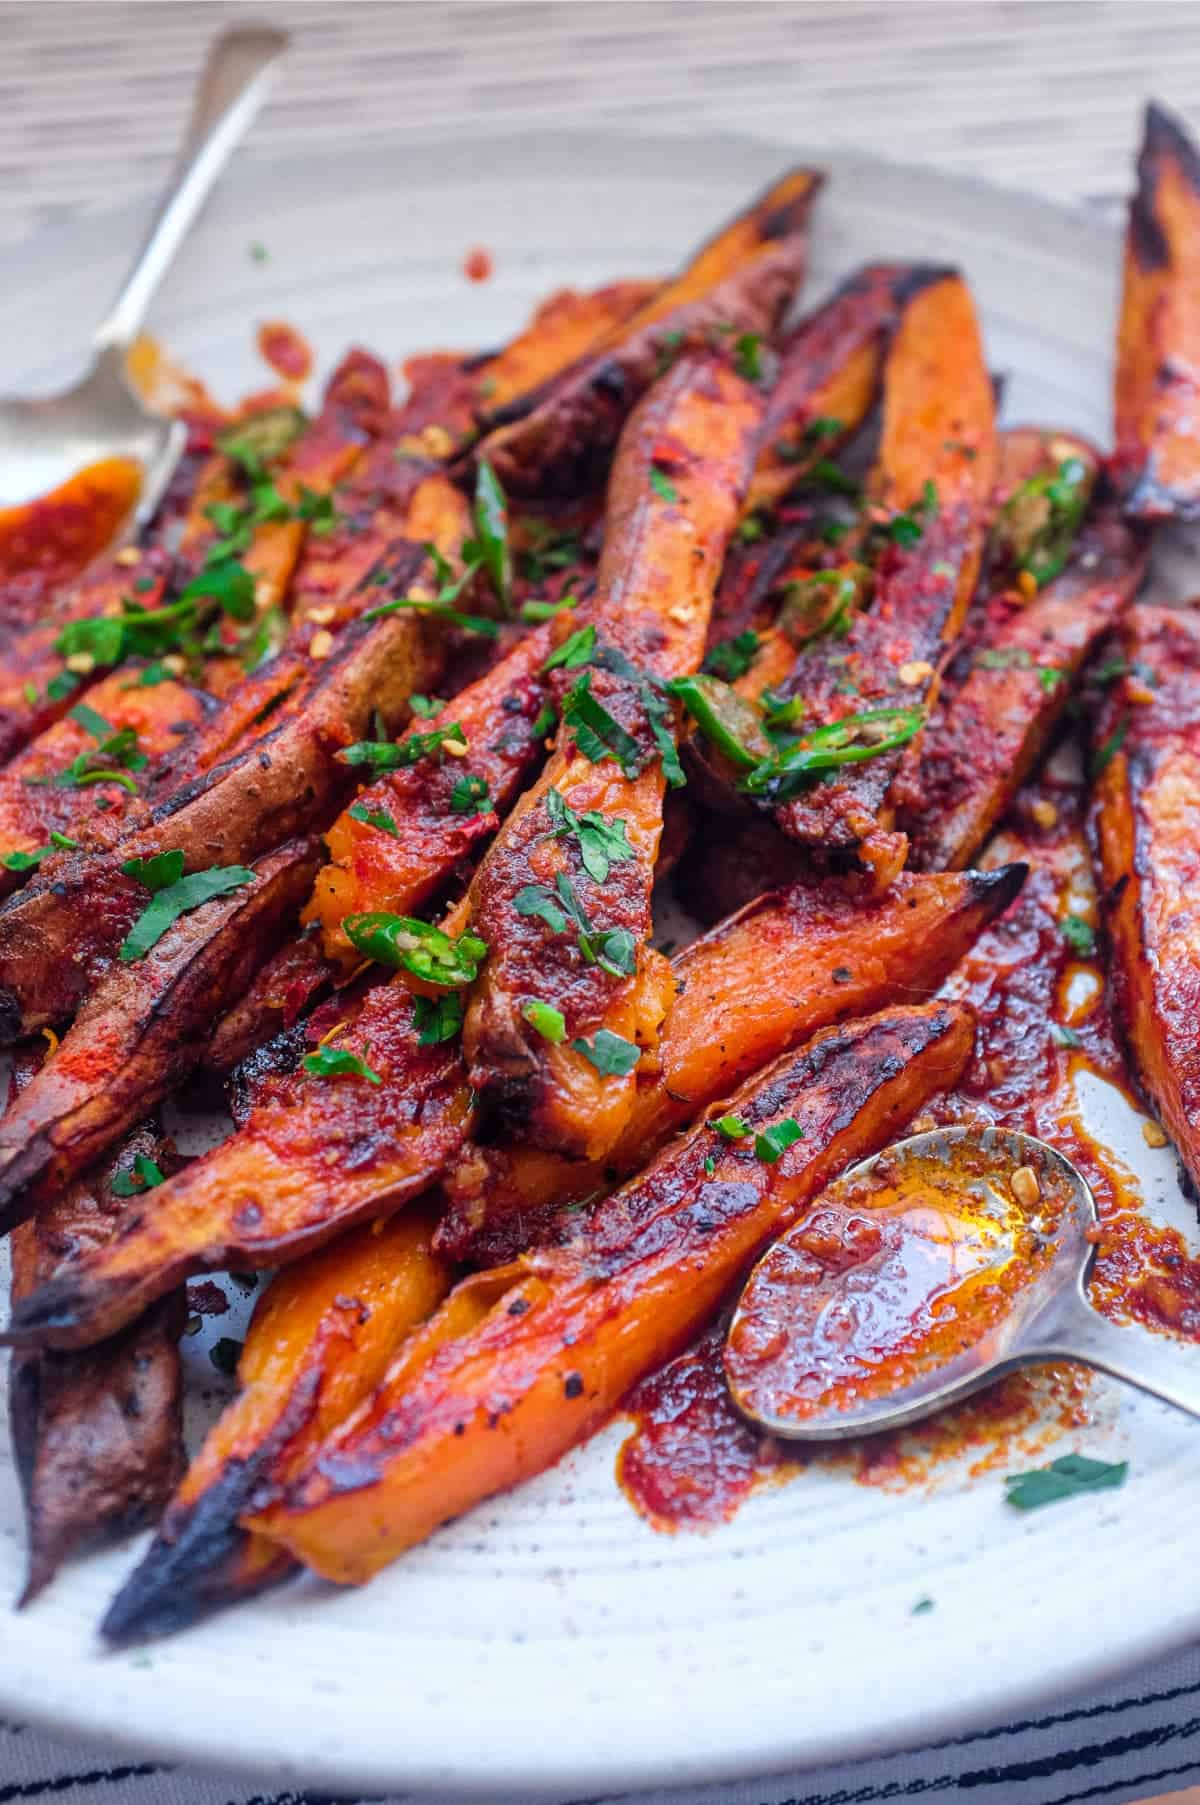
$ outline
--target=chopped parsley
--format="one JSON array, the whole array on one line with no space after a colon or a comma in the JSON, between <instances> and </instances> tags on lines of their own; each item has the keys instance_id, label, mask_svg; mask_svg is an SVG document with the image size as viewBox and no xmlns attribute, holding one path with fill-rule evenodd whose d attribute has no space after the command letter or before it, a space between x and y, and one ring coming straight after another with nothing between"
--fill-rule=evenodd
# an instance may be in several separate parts
<instances>
[{"instance_id":1,"label":"chopped parsley","mask_svg":"<svg viewBox=\"0 0 1200 1805\"><path fill-rule=\"evenodd\" d=\"M805 1132L793 1118L786 1117L764 1130L755 1137L754 1150L756 1157L765 1163L774 1164L788 1148L805 1137Z\"/></svg>"},{"instance_id":2,"label":"chopped parsley","mask_svg":"<svg viewBox=\"0 0 1200 1805\"><path fill-rule=\"evenodd\" d=\"M375 1086L382 1084L381 1076L360 1056L348 1050L327 1045L319 1047L302 1060L304 1070L311 1075L324 1077L347 1076L362 1077Z\"/></svg>"},{"instance_id":3,"label":"chopped parsley","mask_svg":"<svg viewBox=\"0 0 1200 1805\"><path fill-rule=\"evenodd\" d=\"M1055 667L1039 666L1036 673L1040 687L1048 694L1053 694L1063 680L1064 673Z\"/></svg>"},{"instance_id":4,"label":"chopped parsley","mask_svg":"<svg viewBox=\"0 0 1200 1805\"><path fill-rule=\"evenodd\" d=\"M78 850L81 842L55 831L51 831L49 845L31 852L15 850L5 855L0 862L8 869L14 872L25 872L38 866L56 850Z\"/></svg>"},{"instance_id":5,"label":"chopped parsley","mask_svg":"<svg viewBox=\"0 0 1200 1805\"><path fill-rule=\"evenodd\" d=\"M764 374L761 335L754 332L747 332L738 336L735 342L734 361L737 371L748 381L756 383L762 380Z\"/></svg>"},{"instance_id":6,"label":"chopped parsley","mask_svg":"<svg viewBox=\"0 0 1200 1805\"><path fill-rule=\"evenodd\" d=\"M1091 762L1091 774L1094 778L1100 775L1123 745L1128 733L1128 719L1121 721L1110 737L1096 750Z\"/></svg>"},{"instance_id":7,"label":"chopped parsley","mask_svg":"<svg viewBox=\"0 0 1200 1805\"><path fill-rule=\"evenodd\" d=\"M714 645L705 657L702 667L703 672L731 683L745 674L754 662L761 645L760 636L750 628L729 639Z\"/></svg>"},{"instance_id":8,"label":"chopped parsley","mask_svg":"<svg viewBox=\"0 0 1200 1805\"><path fill-rule=\"evenodd\" d=\"M1096 948L1096 938L1093 927L1081 917L1072 913L1063 917L1059 924L1061 933L1074 950L1085 958L1094 955Z\"/></svg>"},{"instance_id":9,"label":"chopped parsley","mask_svg":"<svg viewBox=\"0 0 1200 1805\"><path fill-rule=\"evenodd\" d=\"M519 617L522 621L533 624L539 624L557 617L562 612L573 609L578 605L578 598L573 594L568 594L557 601L533 600L525 602L519 610Z\"/></svg>"},{"instance_id":10,"label":"chopped parsley","mask_svg":"<svg viewBox=\"0 0 1200 1805\"><path fill-rule=\"evenodd\" d=\"M571 1042L573 1049L583 1055L601 1076L625 1076L632 1072L641 1057L637 1045L604 1028L597 1031L592 1041L580 1038Z\"/></svg>"},{"instance_id":11,"label":"chopped parsley","mask_svg":"<svg viewBox=\"0 0 1200 1805\"><path fill-rule=\"evenodd\" d=\"M1021 1510L1032 1510L1074 1496L1093 1491L1119 1488L1124 1484L1128 1473L1128 1462L1108 1463L1069 1453L1043 1467L1005 1476L1006 1502Z\"/></svg>"},{"instance_id":12,"label":"chopped parsley","mask_svg":"<svg viewBox=\"0 0 1200 1805\"><path fill-rule=\"evenodd\" d=\"M562 871L556 874L554 892L544 885L525 885L514 896L514 907L520 916L539 918L554 935L564 934L570 925L575 926L579 950L587 964L597 964L615 976L631 976L636 969L636 942L628 930L621 928L607 930L597 929L586 913L569 878Z\"/></svg>"},{"instance_id":13,"label":"chopped parsley","mask_svg":"<svg viewBox=\"0 0 1200 1805\"><path fill-rule=\"evenodd\" d=\"M558 789L552 786L545 797L554 837L574 837L579 847L582 865L590 877L599 885L606 882L611 864L631 861L636 855L627 838L625 820L621 818L610 821L597 811L586 811L582 815L571 809Z\"/></svg>"},{"instance_id":14,"label":"chopped parsley","mask_svg":"<svg viewBox=\"0 0 1200 1805\"><path fill-rule=\"evenodd\" d=\"M735 1114L726 1114L711 1121L710 1125L726 1140L732 1141L744 1138L751 1133L750 1125L741 1117Z\"/></svg>"},{"instance_id":15,"label":"chopped parsley","mask_svg":"<svg viewBox=\"0 0 1200 1805\"><path fill-rule=\"evenodd\" d=\"M591 660L596 646L596 627L589 623L573 632L543 663L541 668L544 673L557 668L572 669L587 665Z\"/></svg>"},{"instance_id":16,"label":"chopped parsley","mask_svg":"<svg viewBox=\"0 0 1200 1805\"><path fill-rule=\"evenodd\" d=\"M465 815L482 815L491 812L493 805L487 781L478 775L466 774L456 780L451 793L450 806L453 812Z\"/></svg>"},{"instance_id":17,"label":"chopped parsley","mask_svg":"<svg viewBox=\"0 0 1200 1805\"><path fill-rule=\"evenodd\" d=\"M586 670L563 699L563 720L574 732L576 745L581 755L594 763L610 758L615 759L626 778L632 779L639 775L644 763L638 742L591 693L591 673Z\"/></svg>"},{"instance_id":18,"label":"chopped parsley","mask_svg":"<svg viewBox=\"0 0 1200 1805\"><path fill-rule=\"evenodd\" d=\"M668 474L658 464L651 464L649 479L651 488L661 499L669 503L678 503L678 492Z\"/></svg>"},{"instance_id":19,"label":"chopped parsley","mask_svg":"<svg viewBox=\"0 0 1200 1805\"><path fill-rule=\"evenodd\" d=\"M422 1046L440 1044L453 1038L461 1031L464 1011L461 998L454 992L435 998L413 995L413 1024L418 1032L418 1044Z\"/></svg>"},{"instance_id":20,"label":"chopped parsley","mask_svg":"<svg viewBox=\"0 0 1200 1805\"><path fill-rule=\"evenodd\" d=\"M351 818L373 828L385 832L393 837L398 837L398 830L394 817L386 808L372 809L364 802L358 801L350 806L348 813Z\"/></svg>"},{"instance_id":21,"label":"chopped parsley","mask_svg":"<svg viewBox=\"0 0 1200 1805\"><path fill-rule=\"evenodd\" d=\"M504 491L490 464L481 458L477 470L473 512L476 536L463 546L463 555L468 564L486 570L494 592L507 611L511 603L512 579L512 562L508 539L508 504Z\"/></svg>"},{"instance_id":22,"label":"chopped parsley","mask_svg":"<svg viewBox=\"0 0 1200 1805\"><path fill-rule=\"evenodd\" d=\"M128 1197L141 1194L160 1185L165 1182L165 1175L157 1163L147 1155L137 1154L130 1169L123 1169L115 1173L110 1182L110 1188L113 1194L120 1197Z\"/></svg>"},{"instance_id":23,"label":"chopped parsley","mask_svg":"<svg viewBox=\"0 0 1200 1805\"><path fill-rule=\"evenodd\" d=\"M155 891L150 902L135 921L119 951L121 962L129 963L143 957L182 915L254 881L255 872L243 866L218 867L161 881L168 871L182 871L183 853L158 855L150 860L133 859L124 863L120 869Z\"/></svg>"}]
</instances>

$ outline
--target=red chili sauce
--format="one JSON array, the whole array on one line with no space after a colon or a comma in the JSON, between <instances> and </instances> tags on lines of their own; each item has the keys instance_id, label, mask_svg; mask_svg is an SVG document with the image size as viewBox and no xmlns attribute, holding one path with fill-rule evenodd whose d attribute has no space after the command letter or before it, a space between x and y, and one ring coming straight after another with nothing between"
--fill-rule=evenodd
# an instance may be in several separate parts
<instances>
[{"instance_id":1,"label":"red chili sauce","mask_svg":"<svg viewBox=\"0 0 1200 1805\"><path fill-rule=\"evenodd\" d=\"M970 1002L979 1020L975 1057L957 1091L935 1098L907 1133L956 1122L994 1123L1038 1135L1070 1158L1093 1187L1102 1227L1089 1295L1104 1314L1200 1341L1200 1264L1177 1231L1147 1221L1134 1177L1084 1129L1071 1080L1087 1070L1136 1097L1112 1022L1100 967L1081 928L1062 929L1068 915L1098 932L1095 893L1083 827L1085 795L1077 786L1045 781L1023 792L989 863L1024 857L1032 867L1024 889L1004 916L983 934L943 988L943 995ZM626 1404L634 1426L618 1457L618 1478L635 1508L659 1529L711 1526L729 1518L756 1487L799 1471L813 1459L848 1470L861 1483L891 1488L929 1480L936 1466L970 1456L972 1473L1034 1455L1060 1434L1089 1421L1089 1374L1077 1365L1052 1365L1015 1374L914 1428L803 1450L751 1429L732 1403L722 1364L728 1314L688 1351L634 1390ZM924 1301L918 1284L914 1316L927 1309L947 1270L926 1262ZM915 1300L909 1291L896 1293L899 1314ZM884 1231L877 1256L886 1267L889 1231Z\"/></svg>"},{"instance_id":2,"label":"red chili sauce","mask_svg":"<svg viewBox=\"0 0 1200 1805\"><path fill-rule=\"evenodd\" d=\"M264 322L257 330L257 345L260 355L279 375L289 381L302 382L310 375L313 365L313 352L308 343L296 328L285 322Z\"/></svg>"},{"instance_id":3,"label":"red chili sauce","mask_svg":"<svg viewBox=\"0 0 1200 1805\"><path fill-rule=\"evenodd\" d=\"M466 279L473 283L484 283L492 276L494 266L491 254L484 247L472 247L464 256L462 264L462 272Z\"/></svg>"}]
</instances>

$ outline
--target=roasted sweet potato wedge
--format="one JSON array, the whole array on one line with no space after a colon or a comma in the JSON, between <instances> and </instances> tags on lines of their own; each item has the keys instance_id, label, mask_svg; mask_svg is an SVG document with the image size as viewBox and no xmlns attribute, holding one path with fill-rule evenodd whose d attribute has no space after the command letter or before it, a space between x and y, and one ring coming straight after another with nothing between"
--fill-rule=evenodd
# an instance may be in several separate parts
<instances>
[{"instance_id":1,"label":"roasted sweet potato wedge","mask_svg":"<svg viewBox=\"0 0 1200 1805\"><path fill-rule=\"evenodd\" d=\"M520 1132L539 1146L596 1158L617 1138L631 1105L638 1046L652 1043L665 1006L662 962L646 948L665 787L663 752L674 758L674 721L668 700L651 682L695 671L703 655L715 583L752 467L762 396L712 356L680 360L629 418L609 488L606 538L591 623L555 656L572 660L558 741L545 772L509 817L471 884L472 925L491 950L468 1009L463 1047L486 1122ZM551 1037L534 1025L528 1009L550 1009Z\"/></svg>"},{"instance_id":2,"label":"roasted sweet potato wedge","mask_svg":"<svg viewBox=\"0 0 1200 1805\"><path fill-rule=\"evenodd\" d=\"M419 747L428 735L457 725L462 732L453 744L467 748L461 756L425 755L367 785L327 832L330 860L318 876L304 920L319 923L327 957L360 959L341 928L346 916L381 910L413 916L459 872L465 874L473 851L490 835L544 752L550 679L543 667L561 636L556 622L549 621L519 639L510 652L434 714L417 722L406 743Z\"/></svg>"},{"instance_id":3,"label":"roasted sweet potato wedge","mask_svg":"<svg viewBox=\"0 0 1200 1805\"><path fill-rule=\"evenodd\" d=\"M1143 1084L1194 1181L1200 1184L1200 1038L1197 1034L1197 999L1200 994L1200 947L1194 905L1200 867L1200 617L1193 610L1140 606L1128 611L1115 642L1125 662L1098 720L1093 752L1095 819L1103 904L1112 951L1111 973L1118 1014Z\"/></svg>"},{"instance_id":4,"label":"roasted sweet potato wedge","mask_svg":"<svg viewBox=\"0 0 1200 1805\"><path fill-rule=\"evenodd\" d=\"M160 545L148 544L105 560L62 597L52 615L13 635L4 646L0 667L0 764L8 761L36 736L62 718L69 708L84 697L88 675L69 671L55 645L63 628L71 620L118 610L124 597L138 584L138 599L148 607L160 607L177 573L178 560Z\"/></svg>"},{"instance_id":5,"label":"roasted sweet potato wedge","mask_svg":"<svg viewBox=\"0 0 1200 1805\"><path fill-rule=\"evenodd\" d=\"M287 1576L294 1564L281 1549L239 1528L239 1516L274 1494L316 1454L324 1440L379 1383L404 1336L430 1315L450 1288L450 1269L432 1252L433 1214L421 1208L353 1233L277 1276L262 1295L252 1319L238 1366L239 1392L207 1437L161 1520L155 1540L107 1613L102 1632L111 1640L177 1631L216 1607L238 1601ZM49 1356L41 1359L78 1360L87 1356Z\"/></svg>"},{"instance_id":6,"label":"roasted sweet potato wedge","mask_svg":"<svg viewBox=\"0 0 1200 1805\"><path fill-rule=\"evenodd\" d=\"M1077 539L1065 569L1030 601L1008 587L992 596L972 647L968 674L932 717L922 741L919 759L902 791L898 819L910 838L910 863L920 870L963 869L975 856L1045 751L1069 699L1078 674L1096 644L1135 595L1144 575L1147 547L1144 537L1123 522L1118 509L1110 504L1096 511Z\"/></svg>"},{"instance_id":7,"label":"roasted sweet potato wedge","mask_svg":"<svg viewBox=\"0 0 1200 1805\"><path fill-rule=\"evenodd\" d=\"M1130 513L1145 519L1200 517L1200 152L1177 119L1152 102L1146 111L1136 193L1131 198L1124 259L1123 295L1118 331L1114 405L1116 446L1113 469Z\"/></svg>"},{"instance_id":8,"label":"roasted sweet potato wedge","mask_svg":"<svg viewBox=\"0 0 1200 1805\"><path fill-rule=\"evenodd\" d=\"M145 955L113 966L88 1000L56 1050L0 1122L0 1226L11 1226L44 1195L88 1167L198 1062L216 1015L244 986L250 974L300 906L320 860L316 841L297 842L264 859L247 885L180 916ZM143 887L144 903L153 908L149 892Z\"/></svg>"},{"instance_id":9,"label":"roasted sweet potato wedge","mask_svg":"<svg viewBox=\"0 0 1200 1805\"><path fill-rule=\"evenodd\" d=\"M323 951L320 934L312 926L293 935L262 965L243 995L218 1022L204 1055L203 1065L212 1072L229 1075L261 1047L295 1025L317 999L345 976L343 962L330 960Z\"/></svg>"},{"instance_id":10,"label":"roasted sweet potato wedge","mask_svg":"<svg viewBox=\"0 0 1200 1805\"><path fill-rule=\"evenodd\" d=\"M843 282L834 295L790 333L779 347L779 369L771 387L763 424L762 449L745 503L748 511L776 504L820 458L827 457L862 424L878 396L887 342L908 299L946 273L939 268L916 265L870 265Z\"/></svg>"},{"instance_id":11,"label":"roasted sweet potato wedge","mask_svg":"<svg viewBox=\"0 0 1200 1805\"><path fill-rule=\"evenodd\" d=\"M143 767L171 757L213 706L211 699L193 686L170 680L144 687L126 674L113 673L89 689L85 701L72 704L67 716L41 734L0 772L0 889L12 889L52 851L52 833L90 848L110 846L149 814L135 774Z\"/></svg>"},{"instance_id":12,"label":"roasted sweet potato wedge","mask_svg":"<svg viewBox=\"0 0 1200 1805\"><path fill-rule=\"evenodd\" d=\"M827 634L802 654L784 690L805 701L803 738L759 784L759 799L772 805L782 829L825 862L858 862L874 870L881 884L904 862L905 842L893 829L888 790L936 695L939 669L962 623L978 572L995 465L994 399L971 297L963 278L951 272L920 288L905 307L885 367L882 442L872 485L874 525L885 541L876 562L874 605L854 618L843 638Z\"/></svg>"},{"instance_id":13,"label":"roasted sweet potato wedge","mask_svg":"<svg viewBox=\"0 0 1200 1805\"><path fill-rule=\"evenodd\" d=\"M312 1019L310 1048L319 1038L368 1065L372 1076L354 1072L323 1076L304 1067L264 1079L244 1128L157 1190L146 1208L133 1210L113 1243L25 1301L13 1326L16 1341L75 1348L110 1334L191 1273L282 1264L326 1243L358 1222L392 1211L430 1187L459 1148L471 1124L471 1094L456 1043L421 1044L424 1027L410 991L399 982L379 986L357 1001L337 999Z\"/></svg>"},{"instance_id":14,"label":"roasted sweet potato wedge","mask_svg":"<svg viewBox=\"0 0 1200 1805\"><path fill-rule=\"evenodd\" d=\"M29 1569L23 1604L41 1592L63 1562L82 1546L131 1532L155 1520L183 1472L182 1387L177 1341L182 1325L182 1297L167 1297L113 1340L81 1353L18 1353L10 1369L10 1411L14 1445L24 1493L29 1533ZM13 1301L19 1301L111 1235L124 1205L113 1184L138 1183L138 1161L169 1169L173 1150L150 1122L131 1132L114 1158L62 1189L36 1219L19 1226L12 1239Z\"/></svg>"},{"instance_id":15,"label":"roasted sweet potato wedge","mask_svg":"<svg viewBox=\"0 0 1200 1805\"><path fill-rule=\"evenodd\" d=\"M382 1385L334 1434L281 1500L246 1521L323 1575L340 1583L361 1583L453 1515L543 1469L601 1425L635 1382L697 1333L767 1240L794 1222L822 1186L846 1164L886 1143L931 1094L956 1082L973 1044L973 1017L952 1005L891 1011L825 1034L754 1079L729 1101L751 1132L733 1143L705 1125L659 1155L645 1173L604 1201L573 1246L530 1256L508 1271L512 1283L492 1302L497 1273L466 1281L402 1348ZM471 1327L458 1326L479 1292L485 1307Z\"/></svg>"},{"instance_id":16,"label":"roasted sweet potato wedge","mask_svg":"<svg viewBox=\"0 0 1200 1805\"><path fill-rule=\"evenodd\" d=\"M387 723L403 720L409 695L437 672L437 644L424 623L408 614L349 626L315 675L301 702L256 742L161 804L150 823L105 854L66 853L51 861L0 910L0 1039L8 1041L71 1015L88 988L106 969L145 899L139 885L120 868L125 862L182 850L188 872L251 862L286 839L330 818L350 786L351 773L336 755L348 745L369 737L377 714Z\"/></svg>"},{"instance_id":17,"label":"roasted sweet potato wedge","mask_svg":"<svg viewBox=\"0 0 1200 1805\"><path fill-rule=\"evenodd\" d=\"M587 487L612 449L633 406L670 360L684 349L705 344L714 331L734 339L743 334L769 334L780 321L802 281L806 262L808 218L823 179L819 172L795 168L703 247L679 276L659 289L646 307L546 387L545 394L529 393L493 415L481 449L508 491L522 494L571 493Z\"/></svg>"},{"instance_id":18,"label":"roasted sweet potato wedge","mask_svg":"<svg viewBox=\"0 0 1200 1805\"><path fill-rule=\"evenodd\" d=\"M902 874L883 897L867 896L860 878L811 881L765 895L674 956L671 967L675 993L655 1050L639 1065L634 1103L623 1133L602 1161L569 1161L527 1146L465 1147L444 1180L448 1204L438 1243L455 1256L490 1265L512 1258L550 1228L560 1207L600 1194L631 1174L704 1109L759 1068L832 1023L932 994L988 924L1007 907L1021 887L1026 868L1018 863L994 871L927 877Z\"/></svg>"}]
</instances>

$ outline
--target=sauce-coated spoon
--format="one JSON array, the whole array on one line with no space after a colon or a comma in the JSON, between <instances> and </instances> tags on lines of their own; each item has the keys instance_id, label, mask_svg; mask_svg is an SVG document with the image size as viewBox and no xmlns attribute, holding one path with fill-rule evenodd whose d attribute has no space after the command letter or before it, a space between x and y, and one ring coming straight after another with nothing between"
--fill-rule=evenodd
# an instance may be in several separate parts
<instances>
[{"instance_id":1,"label":"sauce-coated spoon","mask_svg":"<svg viewBox=\"0 0 1200 1805\"><path fill-rule=\"evenodd\" d=\"M1128 1382L1192 1415L1200 1416L1200 1365L1192 1351L1148 1331L1110 1323L1089 1305L1085 1289L1099 1227L1094 1195L1074 1164L1040 1140L1011 1131L960 1127L912 1136L853 1168L829 1188L802 1220L763 1255L748 1278L727 1338L724 1363L734 1401L746 1417L776 1437L793 1440L838 1439L897 1428L956 1402L1017 1367L1059 1359L1078 1361Z\"/></svg>"}]
</instances>

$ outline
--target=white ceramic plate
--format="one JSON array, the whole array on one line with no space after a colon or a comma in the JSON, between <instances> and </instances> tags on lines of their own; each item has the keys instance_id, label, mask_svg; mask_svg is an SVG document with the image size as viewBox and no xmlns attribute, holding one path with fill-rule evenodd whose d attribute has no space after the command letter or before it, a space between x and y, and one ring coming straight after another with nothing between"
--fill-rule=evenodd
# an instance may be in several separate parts
<instances>
[{"instance_id":1,"label":"white ceramic plate","mask_svg":"<svg viewBox=\"0 0 1200 1805\"><path fill-rule=\"evenodd\" d=\"M613 1484L618 1425L517 1494L475 1510L358 1594L300 1583L145 1653L102 1654L93 1627L131 1559L128 1549L72 1566L34 1609L0 1627L0 1712L173 1757L346 1785L576 1796L647 1784L757 1773L923 1742L1097 1680L1200 1631L1200 1586L1190 1505L1200 1481L1200 1432L1168 1411L1096 1383L1095 1424L1070 1445L1133 1464L1127 1487L1026 1517L1004 1507L999 1477L948 1477L931 1493L883 1494L822 1470L757 1497L719 1533L665 1537L646 1528ZM769 144L614 137L527 138L432 148L421 164L350 158L228 181L172 280L154 321L166 342L226 396L263 379L251 349L253 321L283 315L303 326L327 361L352 338L390 351L499 341L552 286L664 270L793 157ZM1010 375L1005 412L1106 436L1118 245L1110 230L1036 202L929 173L837 156L819 215L809 301L860 260L888 255L951 259L965 266L981 301L992 364ZM61 347L84 344L138 228L124 216L11 254L0 300L0 387L28 388L69 374ZM1148 1202L1186 1228L1195 1214L1177 1193L1171 1152L1149 1154L1124 1104L1102 1106L1108 1139L1142 1175ZM0 1430L0 1598L13 1597L23 1574L23 1535L16 1481ZM463 252L477 243L494 253L495 279L473 288L459 274ZM196 1393L214 1381L200 1346L187 1343ZM267 244L266 263L249 258L252 239Z\"/></svg>"}]
</instances>

